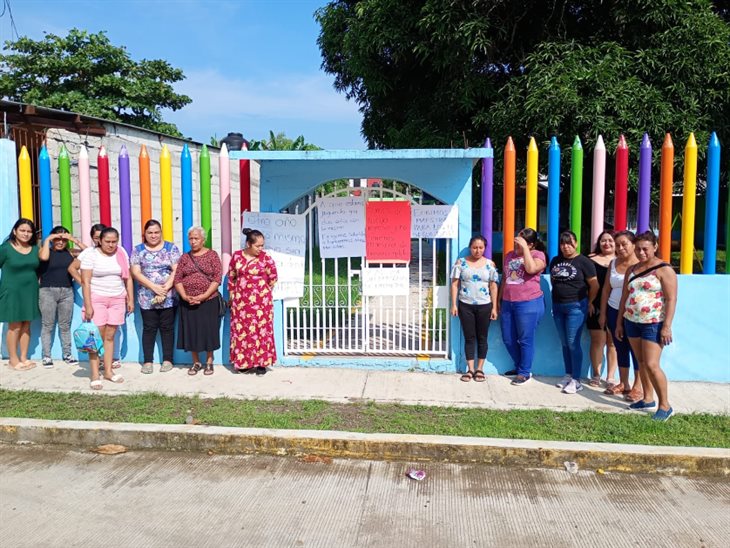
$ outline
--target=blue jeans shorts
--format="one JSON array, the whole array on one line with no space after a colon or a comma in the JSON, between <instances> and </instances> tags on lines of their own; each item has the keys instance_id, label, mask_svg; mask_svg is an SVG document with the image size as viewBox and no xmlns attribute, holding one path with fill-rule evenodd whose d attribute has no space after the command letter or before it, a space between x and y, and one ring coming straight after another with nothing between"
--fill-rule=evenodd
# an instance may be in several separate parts
<instances>
[{"instance_id":1,"label":"blue jeans shorts","mask_svg":"<svg viewBox=\"0 0 730 548\"><path fill-rule=\"evenodd\" d=\"M624 326L625 334L630 338L640 338L661 345L661 337L660 335L664 322L652 323L637 323L624 318Z\"/></svg>"}]
</instances>

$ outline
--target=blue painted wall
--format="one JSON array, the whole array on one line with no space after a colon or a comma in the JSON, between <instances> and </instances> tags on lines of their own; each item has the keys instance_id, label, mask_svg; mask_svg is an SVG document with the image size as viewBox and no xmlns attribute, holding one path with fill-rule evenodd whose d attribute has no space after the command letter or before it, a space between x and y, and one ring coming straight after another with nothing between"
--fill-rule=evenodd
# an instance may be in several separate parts
<instances>
[{"instance_id":1,"label":"blue painted wall","mask_svg":"<svg viewBox=\"0 0 730 548\"><path fill-rule=\"evenodd\" d=\"M730 275L697 276L681 275L679 279L679 298L673 329L675 342L664 350L662 357L662 367L670 380L719 382L730 383ZM306 360L296 357L282 358L283 365L303 365L328 367L341 366L374 369L408 370L415 369L444 372L455 372L455 364L449 360L425 360L385 358L353 359L318 357ZM537 337L538 354L535 360L534 371L536 375L562 376L563 372L562 355L550 310L549 282L546 276L543 280L543 289L546 293L547 311L539 327ZM138 311L128 318L122 330L121 347L123 361L141 361L141 347L136 333L141 333L141 319ZM490 330L488 363L484 370L488 373L503 372L511 368L511 362L502 342L498 323L494 322ZM227 352L220 350L215 353L216 363L228 363L229 325L227 320L221 327L222 347ZM33 359L41 359L40 339L40 320L32 324L31 351ZM463 342L458 324L453 336L459 348L457 359L464 368L461 349ZM588 335L584 332L584 377L589 372L588 348L589 342ZM81 298L77 290L73 327L79 326ZM191 362L189 354L176 350L175 363L186 364ZM53 356L56 360L61 358L60 342L55 338ZM161 360L158 347L155 360Z\"/></svg>"},{"instance_id":2,"label":"blue painted wall","mask_svg":"<svg viewBox=\"0 0 730 548\"><path fill-rule=\"evenodd\" d=\"M328 180L349 177L380 177L397 179L414 184L446 203L459 205L459 239L452 242L451 257L464 253L471 233L471 171L474 159L483 156L481 149L468 151L366 151L295 153L247 153L246 157L264 161L261 173L261 211L278 211L300 196ZM705 276L679 276L679 299L674 325L675 343L665 349L661 364L670 380L730 382L730 275ZM449 372L464 368L460 323L455 319L451 323L453 360L426 360L383 358L314 358L308 361L297 357L282 358L283 365L339 366L401 370L416 369ZM563 374L562 355L551 316L548 279L544 278L542 283L546 296L547 311L538 329L537 344L539 350L534 367L535 374L559 376ZM120 341L122 359L130 362L141 361L141 348L137 334L141 332L141 318L137 310L123 326ZM493 323L490 333L487 374L511 369L510 359L502 343L498 323ZM215 353L215 363L228 363L229 326L227 318L221 327L222 349ZM31 356L40 360L40 320L32 324ZM14 221L17 216L17 200L3 201L0 217ZM281 303L276 304L277 347L281 349ZM81 292L77 291L73 328L80 323ZM190 364L190 355L176 350L175 361L179 364ZM588 335L584 333L584 365L588 372ZM60 342L55 338L53 358L61 359ZM330 162L306 162L302 158L310 156ZM5 330L3 324L2 343L4 356ZM160 359L159 347L155 358ZM273 159L290 158L283 161Z\"/></svg>"}]
</instances>

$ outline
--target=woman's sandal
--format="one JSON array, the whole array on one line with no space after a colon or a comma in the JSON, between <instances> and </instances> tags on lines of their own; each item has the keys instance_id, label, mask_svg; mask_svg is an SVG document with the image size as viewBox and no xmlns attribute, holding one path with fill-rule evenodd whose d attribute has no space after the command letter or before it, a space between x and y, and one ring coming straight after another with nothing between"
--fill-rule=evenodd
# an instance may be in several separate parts
<instances>
[{"instance_id":1,"label":"woman's sandal","mask_svg":"<svg viewBox=\"0 0 730 548\"><path fill-rule=\"evenodd\" d=\"M163 361L160 368L160 372L162 373L171 371L174 367L172 362L168 361Z\"/></svg>"},{"instance_id":2,"label":"woman's sandal","mask_svg":"<svg viewBox=\"0 0 730 548\"><path fill-rule=\"evenodd\" d=\"M468 371L461 375L460 380L463 382L468 382L472 380L474 374L470 371Z\"/></svg>"},{"instance_id":3,"label":"woman's sandal","mask_svg":"<svg viewBox=\"0 0 730 548\"><path fill-rule=\"evenodd\" d=\"M15 365L12 365L8 362L9 367L16 371L26 371L32 369L36 367L36 363L30 360L26 360Z\"/></svg>"},{"instance_id":4,"label":"woman's sandal","mask_svg":"<svg viewBox=\"0 0 730 548\"><path fill-rule=\"evenodd\" d=\"M97 380L91 380L90 383L90 388L93 390L101 390L103 387L102 381L99 379L95 379Z\"/></svg>"},{"instance_id":5,"label":"woman's sandal","mask_svg":"<svg viewBox=\"0 0 730 548\"><path fill-rule=\"evenodd\" d=\"M153 372L153 367L152 363L148 362L142 365L141 369L141 373L144 374L152 374Z\"/></svg>"},{"instance_id":6,"label":"woman's sandal","mask_svg":"<svg viewBox=\"0 0 730 548\"><path fill-rule=\"evenodd\" d=\"M606 388L606 389L603 394L612 395L619 395L623 393L625 387L623 383L619 383L612 386Z\"/></svg>"},{"instance_id":7,"label":"woman's sandal","mask_svg":"<svg viewBox=\"0 0 730 548\"><path fill-rule=\"evenodd\" d=\"M197 374L202 368L202 364L200 362L196 362L189 368L188 373L188 375L193 376Z\"/></svg>"},{"instance_id":8,"label":"woman's sandal","mask_svg":"<svg viewBox=\"0 0 730 548\"><path fill-rule=\"evenodd\" d=\"M643 400L644 394L643 395L643 390L634 390L632 389L629 393L625 395L624 399L628 402L636 402L640 400Z\"/></svg>"},{"instance_id":9,"label":"woman's sandal","mask_svg":"<svg viewBox=\"0 0 730 548\"><path fill-rule=\"evenodd\" d=\"M600 375L598 376L593 376L588 383L589 386L594 387L600 387L601 379Z\"/></svg>"},{"instance_id":10,"label":"woman's sandal","mask_svg":"<svg viewBox=\"0 0 730 548\"><path fill-rule=\"evenodd\" d=\"M484 372L481 370L476 370L473 374L474 381L477 382L485 382L486 378Z\"/></svg>"},{"instance_id":11,"label":"woman's sandal","mask_svg":"<svg viewBox=\"0 0 730 548\"><path fill-rule=\"evenodd\" d=\"M113 374L112 377L106 377L105 375L104 379L113 383L123 383L124 379L121 375Z\"/></svg>"},{"instance_id":12,"label":"woman's sandal","mask_svg":"<svg viewBox=\"0 0 730 548\"><path fill-rule=\"evenodd\" d=\"M203 373L205 376L212 375L214 372L214 367L212 363L206 363Z\"/></svg>"}]
</instances>

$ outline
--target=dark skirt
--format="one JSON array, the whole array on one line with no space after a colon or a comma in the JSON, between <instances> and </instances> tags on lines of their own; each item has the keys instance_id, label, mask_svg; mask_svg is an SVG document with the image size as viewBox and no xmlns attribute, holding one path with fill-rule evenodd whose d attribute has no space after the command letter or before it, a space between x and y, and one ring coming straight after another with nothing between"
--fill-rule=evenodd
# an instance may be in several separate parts
<instances>
[{"instance_id":1,"label":"dark skirt","mask_svg":"<svg viewBox=\"0 0 730 548\"><path fill-rule=\"evenodd\" d=\"M199 305L192 306L181 299L179 304L177 348L189 352L215 351L220 347L220 318L218 314L218 299L213 298Z\"/></svg>"}]
</instances>

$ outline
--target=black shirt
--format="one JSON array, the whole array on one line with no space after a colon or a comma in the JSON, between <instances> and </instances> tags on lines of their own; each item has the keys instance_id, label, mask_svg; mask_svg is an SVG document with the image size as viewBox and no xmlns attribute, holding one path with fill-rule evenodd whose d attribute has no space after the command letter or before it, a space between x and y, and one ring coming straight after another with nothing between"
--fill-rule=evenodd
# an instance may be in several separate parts
<instances>
[{"instance_id":1,"label":"black shirt","mask_svg":"<svg viewBox=\"0 0 730 548\"><path fill-rule=\"evenodd\" d=\"M51 249L48 261L41 261L38 272L40 277L40 287L73 287L73 279L68 272L68 268L74 259L69 250L63 250L59 251Z\"/></svg>"},{"instance_id":2,"label":"black shirt","mask_svg":"<svg viewBox=\"0 0 730 548\"><path fill-rule=\"evenodd\" d=\"M587 297L588 293L588 287L587 280L596 277L596 270L594 262L583 255L578 255L570 259L564 257L561 254L550 261L550 272L552 287L552 297L554 302L563 303L578 302Z\"/></svg>"}]
</instances>

